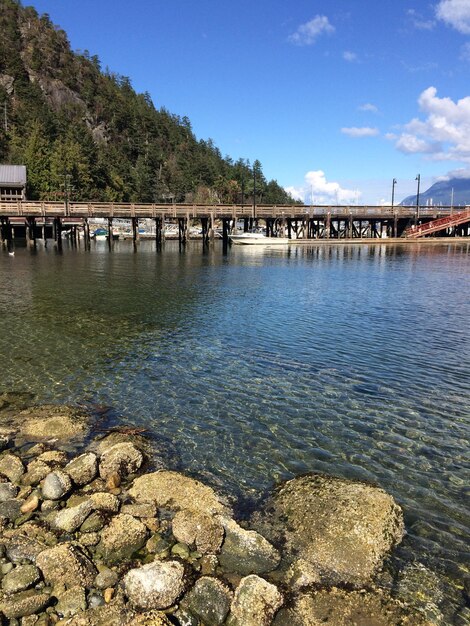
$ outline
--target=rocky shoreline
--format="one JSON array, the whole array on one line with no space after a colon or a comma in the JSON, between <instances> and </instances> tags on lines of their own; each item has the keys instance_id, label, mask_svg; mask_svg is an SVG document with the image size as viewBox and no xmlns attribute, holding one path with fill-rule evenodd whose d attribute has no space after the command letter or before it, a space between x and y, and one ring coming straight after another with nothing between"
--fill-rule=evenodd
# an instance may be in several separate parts
<instances>
[{"instance_id":1,"label":"rocky shoreline","mask_svg":"<svg viewBox=\"0 0 470 626\"><path fill-rule=\"evenodd\" d=\"M392 497L378 487L318 474L295 478L279 486L247 522L236 521L230 503L208 485L170 469L149 470L152 455L147 440L138 434L115 431L81 445L82 449L71 455L70 441L84 441L89 429L87 414L69 407L41 406L18 412L14 420L0 429L0 607L3 623L29 625L69 624L75 626L113 625L246 626L314 626L327 623L331 626L422 626L442 623L439 611L410 605L405 594L392 594L376 582L387 556L404 535L403 513Z\"/></svg>"}]
</instances>

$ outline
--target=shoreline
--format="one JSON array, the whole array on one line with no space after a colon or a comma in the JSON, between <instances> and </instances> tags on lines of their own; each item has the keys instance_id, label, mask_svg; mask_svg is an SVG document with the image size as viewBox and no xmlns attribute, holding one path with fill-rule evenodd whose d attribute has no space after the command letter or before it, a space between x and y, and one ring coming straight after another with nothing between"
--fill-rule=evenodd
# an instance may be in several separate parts
<instances>
[{"instance_id":1,"label":"shoreline","mask_svg":"<svg viewBox=\"0 0 470 626\"><path fill-rule=\"evenodd\" d=\"M388 626L430 626L441 623L437 575L420 563L407 563L391 582L385 563L404 535L403 511L383 489L366 483L317 474L303 475L280 484L246 522L236 521L233 504L214 489L184 473L154 466L151 440L131 429L113 430L91 439L90 416L78 409L61 405L43 405L19 411L14 426L1 429L0 481L0 565L2 580L0 609L9 620L32 618L27 624L89 626L104 624L208 626L286 626L318 623L328 615L332 626L343 626L348 615Z\"/></svg>"}]
</instances>

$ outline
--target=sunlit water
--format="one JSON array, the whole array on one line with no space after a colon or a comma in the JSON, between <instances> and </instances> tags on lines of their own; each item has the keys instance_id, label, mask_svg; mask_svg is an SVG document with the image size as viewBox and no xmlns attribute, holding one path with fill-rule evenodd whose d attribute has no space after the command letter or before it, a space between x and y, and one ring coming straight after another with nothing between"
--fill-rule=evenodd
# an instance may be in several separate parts
<instances>
[{"instance_id":1,"label":"sunlit water","mask_svg":"<svg viewBox=\"0 0 470 626\"><path fill-rule=\"evenodd\" d=\"M67 402L111 406L113 421L144 427L173 444L184 469L217 482L228 492L253 497L280 479L313 470L371 481L391 492L404 508L408 534L401 550L457 582L467 575L468 536L470 377L470 261L468 244L395 246L294 246L289 249L231 248L224 256L220 243L204 254L200 243L190 243L183 252L172 242L158 253L152 243L140 243L137 254L128 242L116 243L111 253L103 241L88 251L66 247L60 256L51 244L34 252L17 248L14 258L0 249L0 390L34 392L36 402Z\"/></svg>"}]
</instances>

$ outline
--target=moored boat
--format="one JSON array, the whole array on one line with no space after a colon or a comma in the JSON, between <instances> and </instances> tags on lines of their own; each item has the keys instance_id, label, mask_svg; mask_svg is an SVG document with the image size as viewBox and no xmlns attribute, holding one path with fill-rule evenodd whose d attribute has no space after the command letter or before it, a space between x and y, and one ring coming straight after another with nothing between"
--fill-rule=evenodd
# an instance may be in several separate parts
<instances>
[{"instance_id":1,"label":"moored boat","mask_svg":"<svg viewBox=\"0 0 470 626\"><path fill-rule=\"evenodd\" d=\"M232 234L228 236L233 244L250 245L264 245L268 246L279 245L287 245L290 240L286 237L267 237L264 233L250 232L246 232L242 233Z\"/></svg>"}]
</instances>

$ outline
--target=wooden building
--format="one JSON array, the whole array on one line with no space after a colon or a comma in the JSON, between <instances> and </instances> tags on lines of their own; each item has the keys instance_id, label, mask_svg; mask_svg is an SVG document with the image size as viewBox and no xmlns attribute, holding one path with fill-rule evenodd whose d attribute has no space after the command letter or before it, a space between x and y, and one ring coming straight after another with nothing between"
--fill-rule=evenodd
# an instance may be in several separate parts
<instances>
[{"instance_id":1,"label":"wooden building","mask_svg":"<svg viewBox=\"0 0 470 626\"><path fill-rule=\"evenodd\" d=\"M26 199L26 166L22 165L12 165L0 164L0 201L5 201L18 200L22 201Z\"/></svg>"}]
</instances>

